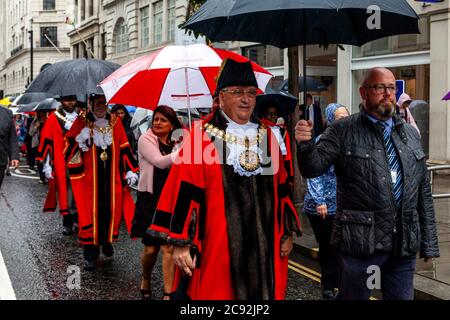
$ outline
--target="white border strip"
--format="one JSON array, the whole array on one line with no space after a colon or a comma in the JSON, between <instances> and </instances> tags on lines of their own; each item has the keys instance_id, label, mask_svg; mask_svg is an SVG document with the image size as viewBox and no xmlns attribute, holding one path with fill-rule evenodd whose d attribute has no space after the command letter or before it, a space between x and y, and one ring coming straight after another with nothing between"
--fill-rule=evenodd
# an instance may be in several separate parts
<instances>
[{"instance_id":1,"label":"white border strip","mask_svg":"<svg viewBox=\"0 0 450 320\"><path fill-rule=\"evenodd\" d=\"M4 262L3 257L0 250L0 300L16 300L16 298L10 279Z\"/></svg>"}]
</instances>

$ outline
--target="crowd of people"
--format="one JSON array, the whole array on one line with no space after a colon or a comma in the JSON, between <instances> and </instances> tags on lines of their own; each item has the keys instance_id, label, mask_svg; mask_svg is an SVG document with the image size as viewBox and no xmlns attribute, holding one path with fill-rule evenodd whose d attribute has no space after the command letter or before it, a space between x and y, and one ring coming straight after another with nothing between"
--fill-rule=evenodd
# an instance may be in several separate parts
<instances>
[{"instance_id":1,"label":"crowd of people","mask_svg":"<svg viewBox=\"0 0 450 320\"><path fill-rule=\"evenodd\" d=\"M36 159L41 181L49 185L43 211L54 211L58 208L63 220L63 235L76 233L84 251L84 270L96 270L100 251L107 257L114 255L113 242L118 240L120 222L124 218L131 238L142 238L143 247L141 255L142 275L140 288L143 299L152 298L151 277L158 253L162 251L163 294L161 299L284 299L288 280L288 258L293 248L293 238L301 234L299 218L291 196L295 187L293 156L291 140L277 99L266 99L256 103L258 85L250 63L226 59L218 77L211 111L188 130L170 106L159 105L154 111L148 131L136 138L131 125L131 117L124 105L116 105L109 109L103 91L90 92L86 110L80 107L76 95L60 97L61 108L52 112L39 112L25 124L2 109L0 127L1 139L0 175L4 174L9 157L12 166L18 166L19 144L27 145L28 163L34 169ZM404 93L396 102L395 78L389 70L375 67L369 71L360 89L362 101L359 112L350 116L348 108L335 102L326 107L324 123L320 107L313 104L311 95L307 95L306 104L300 106L300 119L294 129L298 166L308 185L302 210L308 219L318 243L322 277L323 299L369 299L370 291L366 284L368 265L381 267L381 288L384 299L412 299L416 252L427 261L439 255L433 204L423 151L420 144L420 133L408 108L411 98ZM137 184L137 201L133 199L130 187Z\"/></svg>"}]
</instances>

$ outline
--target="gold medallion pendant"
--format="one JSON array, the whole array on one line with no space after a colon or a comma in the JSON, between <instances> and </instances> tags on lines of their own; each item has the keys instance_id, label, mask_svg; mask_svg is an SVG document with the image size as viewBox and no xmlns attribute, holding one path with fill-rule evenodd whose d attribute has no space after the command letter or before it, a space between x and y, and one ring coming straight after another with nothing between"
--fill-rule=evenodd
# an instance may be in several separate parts
<instances>
[{"instance_id":1,"label":"gold medallion pendant","mask_svg":"<svg viewBox=\"0 0 450 320\"><path fill-rule=\"evenodd\" d=\"M106 152L106 147L104 147L102 146L103 151L100 156L100 157L102 161L106 161L108 158L108 156Z\"/></svg>"},{"instance_id":2,"label":"gold medallion pendant","mask_svg":"<svg viewBox=\"0 0 450 320\"><path fill-rule=\"evenodd\" d=\"M258 169L260 165L259 155L255 152L250 150L244 150L239 156L239 162L242 168L249 172L252 172Z\"/></svg>"}]
</instances>

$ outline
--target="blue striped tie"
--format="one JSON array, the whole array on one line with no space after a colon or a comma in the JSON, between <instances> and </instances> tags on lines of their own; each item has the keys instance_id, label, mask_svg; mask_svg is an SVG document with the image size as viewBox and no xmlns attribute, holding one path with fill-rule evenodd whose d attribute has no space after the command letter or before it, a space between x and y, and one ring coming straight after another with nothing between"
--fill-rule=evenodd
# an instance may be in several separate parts
<instances>
[{"instance_id":1,"label":"blue striped tie","mask_svg":"<svg viewBox=\"0 0 450 320\"><path fill-rule=\"evenodd\" d=\"M396 209L399 209L401 204L402 199L403 187L403 174L401 165L399 160L398 155L392 140L390 134L383 123L379 121L375 124L382 130L385 144L386 148L386 153L388 158L388 162L390 170L396 172L396 179L395 183L391 178L394 200L395 198Z\"/></svg>"}]
</instances>

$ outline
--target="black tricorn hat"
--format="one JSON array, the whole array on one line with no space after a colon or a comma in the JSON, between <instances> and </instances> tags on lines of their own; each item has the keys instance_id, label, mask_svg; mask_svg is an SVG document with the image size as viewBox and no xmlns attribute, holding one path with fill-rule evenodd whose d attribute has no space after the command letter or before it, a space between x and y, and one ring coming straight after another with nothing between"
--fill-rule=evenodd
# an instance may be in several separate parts
<instances>
[{"instance_id":1,"label":"black tricorn hat","mask_svg":"<svg viewBox=\"0 0 450 320\"><path fill-rule=\"evenodd\" d=\"M244 62L238 62L230 58L226 58L222 63L222 65L218 75L217 85L216 90L214 95L216 95L224 88L231 86L253 86L258 88L258 84L250 61Z\"/></svg>"},{"instance_id":2,"label":"black tricorn hat","mask_svg":"<svg viewBox=\"0 0 450 320\"><path fill-rule=\"evenodd\" d=\"M70 95L66 95L57 97L56 100L60 101L65 99L69 100L73 99L77 99L78 100L77 96L76 94L72 94Z\"/></svg>"}]
</instances>

